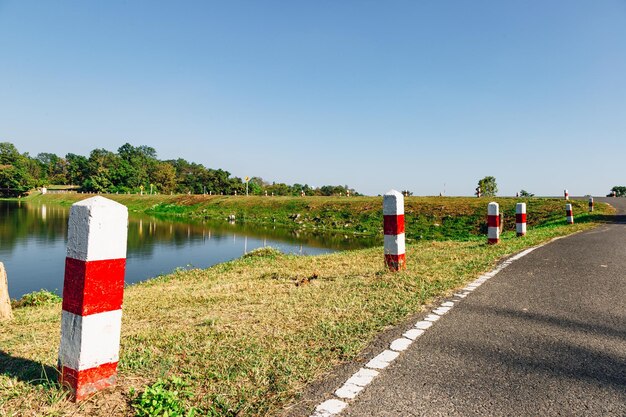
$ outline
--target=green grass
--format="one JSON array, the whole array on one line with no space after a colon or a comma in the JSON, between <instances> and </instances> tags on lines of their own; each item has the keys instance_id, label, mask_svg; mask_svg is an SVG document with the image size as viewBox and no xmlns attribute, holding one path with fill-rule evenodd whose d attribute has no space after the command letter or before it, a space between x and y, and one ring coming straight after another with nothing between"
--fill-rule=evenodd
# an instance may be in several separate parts
<instances>
[{"instance_id":1,"label":"green grass","mask_svg":"<svg viewBox=\"0 0 626 417\"><path fill-rule=\"evenodd\" d=\"M137 413L137 403L149 407L152 399L157 398L155 407L167 403L174 409L189 412L193 407L198 415L250 416L275 415L296 400L306 385L321 378L338 364L354 359L380 331L401 321L438 297L445 296L494 266L500 258L553 238L593 227L594 216L580 215L575 225L566 225L563 219L530 228L527 237L517 239L512 232L505 232L500 245L487 245L484 236L457 241L435 241L417 240L407 246L407 270L399 273L388 272L384 267L381 247L313 257L298 257L265 250L204 270L180 270L165 277L128 287L125 291L119 382L114 390L101 393L79 404L70 403L56 383L54 372L58 347L61 309L59 303L15 309L15 320L4 324L0 333L0 415L125 416ZM173 395L178 387L158 381L179 381L189 395Z\"/></svg>"},{"instance_id":2,"label":"green grass","mask_svg":"<svg viewBox=\"0 0 626 417\"><path fill-rule=\"evenodd\" d=\"M372 236L382 236L382 197L287 197L168 195L106 195L127 206L131 212L191 219L214 220L224 221L231 215L235 215L237 222L271 226L315 232L336 232ZM482 199L465 197L407 197L405 203L406 237L410 240L466 240L484 234L486 229L486 208L489 201L497 201L505 218L505 230L514 231L515 206L516 202L527 202L528 228L565 218L564 200L560 199L534 198L529 199L511 198ZM69 205L90 195L76 194L49 194L29 196L25 201ZM571 200L575 213L587 213L587 201Z\"/></svg>"}]
</instances>

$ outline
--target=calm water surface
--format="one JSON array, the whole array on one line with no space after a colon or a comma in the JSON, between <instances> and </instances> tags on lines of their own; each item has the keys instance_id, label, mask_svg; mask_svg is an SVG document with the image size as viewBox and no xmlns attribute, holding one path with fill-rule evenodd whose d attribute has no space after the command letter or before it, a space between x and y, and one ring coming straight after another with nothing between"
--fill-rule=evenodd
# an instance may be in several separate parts
<instances>
[{"instance_id":1,"label":"calm water surface","mask_svg":"<svg viewBox=\"0 0 626 417\"><path fill-rule=\"evenodd\" d=\"M225 222L205 222L191 223L130 214L125 282L133 283L171 272L178 267L195 267L204 268L239 257L248 252L259 247L272 246L286 253L314 255L340 250L361 248L383 243L378 239L352 238L341 235L318 235L298 233L266 227L232 224ZM0 201L0 262L4 263L7 270L10 296L19 299L23 294L44 288L58 293L62 291L69 207L50 206L9 201Z\"/></svg>"}]
</instances>

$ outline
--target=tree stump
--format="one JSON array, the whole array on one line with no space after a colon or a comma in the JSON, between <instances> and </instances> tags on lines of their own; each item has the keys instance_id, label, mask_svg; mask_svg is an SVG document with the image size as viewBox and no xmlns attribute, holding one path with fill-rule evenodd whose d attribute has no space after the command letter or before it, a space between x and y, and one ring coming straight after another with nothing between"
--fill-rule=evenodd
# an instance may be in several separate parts
<instances>
[{"instance_id":1,"label":"tree stump","mask_svg":"<svg viewBox=\"0 0 626 417\"><path fill-rule=\"evenodd\" d=\"M8 281L6 272L4 266L2 262L0 262L0 320L9 320L13 319L13 315L8 290Z\"/></svg>"}]
</instances>

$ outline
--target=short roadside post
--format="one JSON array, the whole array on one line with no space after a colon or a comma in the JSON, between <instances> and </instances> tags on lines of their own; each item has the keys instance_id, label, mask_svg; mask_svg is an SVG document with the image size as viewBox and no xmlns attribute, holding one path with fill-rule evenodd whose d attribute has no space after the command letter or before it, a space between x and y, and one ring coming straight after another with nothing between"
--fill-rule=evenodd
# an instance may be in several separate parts
<instances>
[{"instance_id":1,"label":"short roadside post","mask_svg":"<svg viewBox=\"0 0 626 417\"><path fill-rule=\"evenodd\" d=\"M572 204L568 204L570 203L566 204L566 219L568 224L573 224L574 222L574 220L572 208Z\"/></svg>"},{"instance_id":2,"label":"short roadside post","mask_svg":"<svg viewBox=\"0 0 626 417\"><path fill-rule=\"evenodd\" d=\"M8 281L6 271L3 263L0 261L0 321L5 320L9 320L13 319L12 309L8 289Z\"/></svg>"},{"instance_id":3,"label":"short roadside post","mask_svg":"<svg viewBox=\"0 0 626 417\"><path fill-rule=\"evenodd\" d=\"M395 190L391 190L384 195L383 202L384 232L384 256L386 265L390 271L398 271L406 268L405 244L404 202L404 198L402 194Z\"/></svg>"},{"instance_id":4,"label":"short roadside post","mask_svg":"<svg viewBox=\"0 0 626 417\"><path fill-rule=\"evenodd\" d=\"M589 213L594 211L594 200L592 196L590 196L588 200Z\"/></svg>"},{"instance_id":5,"label":"short roadside post","mask_svg":"<svg viewBox=\"0 0 626 417\"><path fill-rule=\"evenodd\" d=\"M565 200L569 200L569 193L567 189L565 189L564 192L564 198Z\"/></svg>"},{"instance_id":6,"label":"short roadside post","mask_svg":"<svg viewBox=\"0 0 626 417\"><path fill-rule=\"evenodd\" d=\"M500 227L499 204L495 202L490 202L488 205L488 244L495 244L499 243L500 239Z\"/></svg>"},{"instance_id":7,"label":"short roadside post","mask_svg":"<svg viewBox=\"0 0 626 417\"><path fill-rule=\"evenodd\" d=\"M526 234L526 203L516 203L516 233L518 237L525 236Z\"/></svg>"},{"instance_id":8,"label":"short roadside post","mask_svg":"<svg viewBox=\"0 0 626 417\"><path fill-rule=\"evenodd\" d=\"M114 385L117 378L117 366L119 354L126 254L128 213L125 206L100 196L95 196L72 205L68 225L68 238L62 306L61 335L58 363L60 374L60 382L71 390L71 399L79 401L98 391Z\"/></svg>"}]
</instances>

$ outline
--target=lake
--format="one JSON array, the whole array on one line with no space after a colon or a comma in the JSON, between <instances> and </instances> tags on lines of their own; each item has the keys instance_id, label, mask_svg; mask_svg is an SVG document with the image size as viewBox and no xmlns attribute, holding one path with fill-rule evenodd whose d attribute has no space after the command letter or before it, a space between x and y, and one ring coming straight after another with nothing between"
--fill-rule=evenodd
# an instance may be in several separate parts
<instances>
[{"instance_id":1,"label":"lake","mask_svg":"<svg viewBox=\"0 0 626 417\"><path fill-rule=\"evenodd\" d=\"M306 255L316 255L337 251L382 245L382 238L365 238L333 234L316 234L290 231L278 228L223 222L193 222L151 217L130 213L129 219L127 259L125 283L134 283L171 272L178 268L204 268L239 257L256 248L270 246L287 253ZM69 207L57 206L11 201L0 201L0 262L4 263L7 271L10 297L16 299L29 292L46 289L61 295L63 283Z\"/></svg>"}]
</instances>

